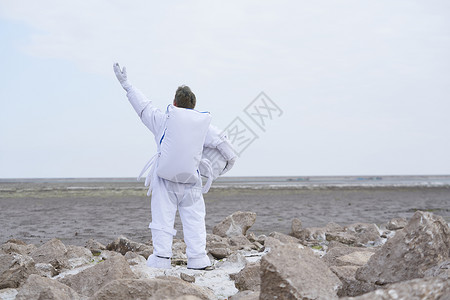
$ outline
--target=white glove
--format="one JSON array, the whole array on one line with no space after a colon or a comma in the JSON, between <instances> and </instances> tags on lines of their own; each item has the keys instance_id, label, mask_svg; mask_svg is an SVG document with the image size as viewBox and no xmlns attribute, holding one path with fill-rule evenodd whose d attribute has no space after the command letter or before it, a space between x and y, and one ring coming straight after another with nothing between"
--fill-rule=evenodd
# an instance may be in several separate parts
<instances>
[{"instance_id":1,"label":"white glove","mask_svg":"<svg viewBox=\"0 0 450 300\"><path fill-rule=\"evenodd\" d=\"M116 76L118 80L124 89L128 92L131 87L131 84L128 82L127 77L126 67L123 67L122 71L118 63L114 63L113 68Z\"/></svg>"},{"instance_id":2,"label":"white glove","mask_svg":"<svg viewBox=\"0 0 450 300\"><path fill-rule=\"evenodd\" d=\"M221 176L222 175L229 171L234 165L236 160L236 157L232 158L232 159L227 161L227 165L225 167L220 173L219 175Z\"/></svg>"}]
</instances>

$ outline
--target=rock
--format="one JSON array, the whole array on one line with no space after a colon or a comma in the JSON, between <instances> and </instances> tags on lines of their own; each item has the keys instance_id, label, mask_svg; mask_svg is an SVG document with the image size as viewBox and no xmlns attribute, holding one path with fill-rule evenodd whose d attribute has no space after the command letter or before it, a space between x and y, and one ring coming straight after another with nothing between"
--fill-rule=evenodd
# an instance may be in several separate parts
<instances>
[{"instance_id":1,"label":"rock","mask_svg":"<svg viewBox=\"0 0 450 300\"><path fill-rule=\"evenodd\" d=\"M396 230L403 229L407 224L407 220L404 218L395 218L391 220L386 224L386 229L391 230Z\"/></svg>"},{"instance_id":2,"label":"rock","mask_svg":"<svg viewBox=\"0 0 450 300\"><path fill-rule=\"evenodd\" d=\"M252 243L243 235L236 235L228 238L228 241L229 245L237 247L237 249L243 249L250 250L254 248L255 248L253 243Z\"/></svg>"},{"instance_id":3,"label":"rock","mask_svg":"<svg viewBox=\"0 0 450 300\"><path fill-rule=\"evenodd\" d=\"M214 258L219 260L227 257L232 253L230 249L228 248L211 248L213 249L209 249L209 252Z\"/></svg>"},{"instance_id":4,"label":"rock","mask_svg":"<svg viewBox=\"0 0 450 300\"><path fill-rule=\"evenodd\" d=\"M18 294L18 290L16 289L10 288L6 288L4 289L0 289L0 299L5 300L10 300L15 299L16 295Z\"/></svg>"},{"instance_id":5,"label":"rock","mask_svg":"<svg viewBox=\"0 0 450 300\"><path fill-rule=\"evenodd\" d=\"M236 288L240 291L250 290L253 291L259 291L261 282L260 273L260 262L253 263L248 263L239 273L235 274L233 279L235 283Z\"/></svg>"},{"instance_id":6,"label":"rock","mask_svg":"<svg viewBox=\"0 0 450 300\"><path fill-rule=\"evenodd\" d=\"M35 263L31 257L14 253L12 254L4 254L0 255L0 289L11 288L17 288L25 282L29 275L38 273L35 267Z\"/></svg>"},{"instance_id":7,"label":"rock","mask_svg":"<svg viewBox=\"0 0 450 300\"><path fill-rule=\"evenodd\" d=\"M133 252L130 251L126 253L124 257L126 259L130 266L135 265L141 264L145 264L146 263L146 259L143 256Z\"/></svg>"},{"instance_id":8,"label":"rock","mask_svg":"<svg viewBox=\"0 0 450 300\"><path fill-rule=\"evenodd\" d=\"M45 264L50 263L59 273L63 269L69 269L70 265L66 256L67 250L66 246L58 239L54 238L38 248L31 253L31 257L33 258L36 263L43 263Z\"/></svg>"},{"instance_id":9,"label":"rock","mask_svg":"<svg viewBox=\"0 0 450 300\"><path fill-rule=\"evenodd\" d=\"M73 300L80 299L79 295L71 288L63 284L58 282L58 281L32 274L28 278L26 282L19 291L16 297L16 300L39 300L43 299L68 300Z\"/></svg>"},{"instance_id":10,"label":"rock","mask_svg":"<svg viewBox=\"0 0 450 300\"><path fill-rule=\"evenodd\" d=\"M351 247L343 245L341 246L337 246L330 249L327 252L322 258L325 263L329 266L345 266L349 265L358 266L364 265L371 256L375 251L371 248ZM349 256L350 255L358 251L357 257ZM356 260L351 259L355 258Z\"/></svg>"},{"instance_id":11,"label":"rock","mask_svg":"<svg viewBox=\"0 0 450 300\"><path fill-rule=\"evenodd\" d=\"M297 218L294 218L291 223L291 231L290 235L295 237L300 236L301 236L302 226L301 220Z\"/></svg>"},{"instance_id":12,"label":"rock","mask_svg":"<svg viewBox=\"0 0 450 300\"><path fill-rule=\"evenodd\" d=\"M93 257L92 252L88 249L83 247L70 245L66 247L67 251L66 256L68 260L68 262L71 268L74 268L85 264L89 264L93 259Z\"/></svg>"},{"instance_id":13,"label":"rock","mask_svg":"<svg viewBox=\"0 0 450 300\"><path fill-rule=\"evenodd\" d=\"M41 276L50 278L55 276L59 274L59 272L50 264L40 263L38 263L34 265L39 275Z\"/></svg>"},{"instance_id":14,"label":"rock","mask_svg":"<svg viewBox=\"0 0 450 300\"><path fill-rule=\"evenodd\" d=\"M235 269L237 268L240 269L244 268L247 263L246 259L241 253L237 252L231 255L227 258L226 258L222 261L217 262L215 265L217 268L226 269L228 268Z\"/></svg>"},{"instance_id":15,"label":"rock","mask_svg":"<svg viewBox=\"0 0 450 300\"><path fill-rule=\"evenodd\" d=\"M246 237L251 243L252 241L252 243L257 241L257 239L256 235L252 232L247 232Z\"/></svg>"},{"instance_id":16,"label":"rock","mask_svg":"<svg viewBox=\"0 0 450 300\"><path fill-rule=\"evenodd\" d=\"M260 298L260 293L258 290L257 292L253 291L241 291L234 295L229 298L231 300L259 300Z\"/></svg>"},{"instance_id":17,"label":"rock","mask_svg":"<svg viewBox=\"0 0 450 300\"><path fill-rule=\"evenodd\" d=\"M355 252L342 256L338 257L336 260L339 264L349 266L361 266L365 265L370 258L374 253L373 253L366 251L355 251Z\"/></svg>"},{"instance_id":18,"label":"rock","mask_svg":"<svg viewBox=\"0 0 450 300\"><path fill-rule=\"evenodd\" d=\"M180 272L180 278L185 281L190 283L194 283L195 281L195 277L182 272L181 274Z\"/></svg>"},{"instance_id":19,"label":"rock","mask_svg":"<svg viewBox=\"0 0 450 300\"><path fill-rule=\"evenodd\" d=\"M380 233L378 227L374 224L357 223L344 227L343 231L334 232L330 232L325 234L327 241L337 241L344 244L354 246L364 246L377 245L381 243Z\"/></svg>"},{"instance_id":20,"label":"rock","mask_svg":"<svg viewBox=\"0 0 450 300\"><path fill-rule=\"evenodd\" d=\"M127 299L169 299L174 299L174 298L188 295L197 297L201 299L216 299L215 295L210 291L190 283L185 282L179 278L167 276L169 277L159 277L151 279L129 279L115 280L105 285L102 289L95 293L91 300Z\"/></svg>"},{"instance_id":21,"label":"rock","mask_svg":"<svg viewBox=\"0 0 450 300\"><path fill-rule=\"evenodd\" d=\"M266 235L260 235L258 236L256 241L262 245L265 245L265 241L267 237Z\"/></svg>"},{"instance_id":22,"label":"rock","mask_svg":"<svg viewBox=\"0 0 450 300\"><path fill-rule=\"evenodd\" d=\"M12 239L13 240L8 240L5 244L1 245L0 250L1 251L2 251L6 254L16 253L21 255L25 255L29 256L32 251L36 250L36 246L32 244L26 245L23 241Z\"/></svg>"},{"instance_id":23,"label":"rock","mask_svg":"<svg viewBox=\"0 0 450 300\"><path fill-rule=\"evenodd\" d=\"M329 268L341 281L343 285L340 290L339 288L338 295L339 297L348 296L357 296L374 290L378 287L373 284L371 284L357 280L355 276L358 266L333 266Z\"/></svg>"},{"instance_id":24,"label":"rock","mask_svg":"<svg viewBox=\"0 0 450 300\"><path fill-rule=\"evenodd\" d=\"M450 230L448 225L442 217L433 215L431 213L418 211L413 216L405 228L397 232L395 236L390 239L369 259L368 263L357 271L356 279L380 285L402 281L411 279L424 277L425 271L449 259L450 239Z\"/></svg>"},{"instance_id":25,"label":"rock","mask_svg":"<svg viewBox=\"0 0 450 300\"><path fill-rule=\"evenodd\" d=\"M219 260L229 256L232 252L228 243L228 242L227 238L224 238L217 235L211 234L207 234L207 241L206 248L209 253L215 258Z\"/></svg>"},{"instance_id":26,"label":"rock","mask_svg":"<svg viewBox=\"0 0 450 300\"><path fill-rule=\"evenodd\" d=\"M300 240L292 236L287 235L279 232L271 232L269 235L269 236L278 240L282 243L284 244L291 243L297 244L300 243Z\"/></svg>"},{"instance_id":27,"label":"rock","mask_svg":"<svg viewBox=\"0 0 450 300\"><path fill-rule=\"evenodd\" d=\"M450 260L448 260L440 264L429 269L424 273L425 277L438 277L449 280L450 278Z\"/></svg>"},{"instance_id":28,"label":"rock","mask_svg":"<svg viewBox=\"0 0 450 300\"><path fill-rule=\"evenodd\" d=\"M244 212L238 211L227 217L213 228L213 234L218 235L222 237L230 237L236 235L246 235L247 230L255 223L256 219L256 213L250 212Z\"/></svg>"},{"instance_id":29,"label":"rock","mask_svg":"<svg viewBox=\"0 0 450 300\"><path fill-rule=\"evenodd\" d=\"M97 241L93 239L90 239L86 242L85 247L90 250L93 255L98 255L100 254L102 250L106 250L106 246Z\"/></svg>"},{"instance_id":30,"label":"rock","mask_svg":"<svg viewBox=\"0 0 450 300\"><path fill-rule=\"evenodd\" d=\"M127 238L123 236L121 236L111 243L107 245L106 249L111 251L115 251L120 253L124 255L129 251L135 252L140 255L144 256L147 259L150 254L153 253L153 247L140 243L132 241Z\"/></svg>"},{"instance_id":31,"label":"rock","mask_svg":"<svg viewBox=\"0 0 450 300\"><path fill-rule=\"evenodd\" d=\"M261 286L260 299L273 299L277 297L281 299L337 299L337 290L343 285L335 274L318 258L313 253L309 248L303 249L294 244L285 244L273 247L269 253L262 257L261 262Z\"/></svg>"},{"instance_id":32,"label":"rock","mask_svg":"<svg viewBox=\"0 0 450 300\"><path fill-rule=\"evenodd\" d=\"M68 275L60 280L60 282L67 285L72 288L81 295L86 296L90 296L105 285L115 280L124 279L135 279L136 277L130 268L125 258L121 255L116 255L103 262L97 264L74 275Z\"/></svg>"},{"instance_id":33,"label":"rock","mask_svg":"<svg viewBox=\"0 0 450 300\"><path fill-rule=\"evenodd\" d=\"M280 240L269 236L269 237L266 238L265 243L264 245L266 249L271 249L275 247L276 246L285 244L280 241ZM299 243L298 245L300 245Z\"/></svg>"},{"instance_id":34,"label":"rock","mask_svg":"<svg viewBox=\"0 0 450 300\"><path fill-rule=\"evenodd\" d=\"M403 299L413 300L416 299L439 300L449 299L450 291L450 281L436 277L430 277L432 278L416 279L410 280L388 285L384 289L380 289L357 297L345 298L340 299L369 300Z\"/></svg>"},{"instance_id":35,"label":"rock","mask_svg":"<svg viewBox=\"0 0 450 300\"><path fill-rule=\"evenodd\" d=\"M332 223L328 223L325 227L315 227L302 229L300 232L293 232L294 237L298 238L301 242L305 242L315 244L321 243L326 241L326 233L331 234L344 231L343 227L335 223L330 222Z\"/></svg>"}]
</instances>

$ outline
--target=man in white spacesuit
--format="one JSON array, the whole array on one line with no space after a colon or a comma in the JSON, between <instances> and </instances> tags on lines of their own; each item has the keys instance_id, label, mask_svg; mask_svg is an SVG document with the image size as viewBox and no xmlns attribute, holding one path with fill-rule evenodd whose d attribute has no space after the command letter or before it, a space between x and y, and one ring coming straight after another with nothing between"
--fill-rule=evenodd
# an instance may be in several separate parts
<instances>
[{"instance_id":1,"label":"man in white spacesuit","mask_svg":"<svg viewBox=\"0 0 450 300\"><path fill-rule=\"evenodd\" d=\"M203 113L193 110L196 103L196 97L187 86L182 86L177 89L173 102L173 106L169 105L166 112L154 107L150 100L128 82L125 66L122 70L116 62L114 69L117 78L127 93L127 97L144 124L154 135L157 146L157 153L144 168L140 176L149 169L145 183L149 188L148 195L152 194L151 201L152 220L149 226L151 230L154 251L147 261L148 267L163 268L171 268L170 259L172 255L172 241L176 231L174 227L175 216L178 208L182 223L189 269L208 269L211 264L206 251L205 205L202 193L207 191L212 180L231 169L236 159L236 155L226 136L218 129L210 124L210 118L209 113ZM225 163L225 168L219 174L213 175L210 161L201 158L201 153L204 146L218 152ZM202 182L198 166L201 162L206 163L206 169L210 170L208 177L209 184L202 189ZM168 176L164 175L169 173L183 165L188 165L191 170L188 177L179 172ZM174 124L175 114L179 114L185 119L184 123ZM195 159L185 159L187 153L193 153ZM180 146L179 140L188 140L187 144ZM187 132L178 132L184 130L191 130Z\"/></svg>"}]
</instances>

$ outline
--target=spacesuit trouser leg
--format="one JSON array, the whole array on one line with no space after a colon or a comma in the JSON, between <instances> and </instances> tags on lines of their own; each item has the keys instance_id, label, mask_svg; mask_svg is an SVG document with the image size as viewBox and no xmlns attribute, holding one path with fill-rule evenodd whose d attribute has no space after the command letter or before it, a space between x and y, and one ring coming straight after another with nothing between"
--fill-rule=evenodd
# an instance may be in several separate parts
<instances>
[{"instance_id":1,"label":"spacesuit trouser leg","mask_svg":"<svg viewBox=\"0 0 450 300\"><path fill-rule=\"evenodd\" d=\"M205 205L201 190L201 184L200 188L195 187L186 192L178 208L183 227L184 238L186 245L186 254L188 258L187 268L200 269L211 265L210 260L206 253L206 246Z\"/></svg>"},{"instance_id":2,"label":"spacesuit trouser leg","mask_svg":"<svg viewBox=\"0 0 450 300\"><path fill-rule=\"evenodd\" d=\"M167 186L164 180L158 177L154 177L151 204L152 221L149 226L152 232L153 254L149 256L146 266L158 268L170 268L171 266L172 247L173 237L176 233L174 227L175 217L177 209L177 201L175 196L171 192L167 190Z\"/></svg>"}]
</instances>

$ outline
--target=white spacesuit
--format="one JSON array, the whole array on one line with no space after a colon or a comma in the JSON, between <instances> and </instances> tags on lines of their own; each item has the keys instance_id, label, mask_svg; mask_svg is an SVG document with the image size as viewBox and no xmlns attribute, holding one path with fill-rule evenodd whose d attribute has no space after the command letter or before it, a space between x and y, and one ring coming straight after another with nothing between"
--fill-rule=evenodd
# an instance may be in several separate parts
<instances>
[{"instance_id":1,"label":"white spacesuit","mask_svg":"<svg viewBox=\"0 0 450 300\"><path fill-rule=\"evenodd\" d=\"M180 183L177 179L167 180L157 175L165 172L158 172L158 161L161 155L161 142L166 136L168 114L171 107L165 112L153 106L151 101L146 98L141 92L130 85L127 79L125 67L121 70L117 62L113 68L122 87L127 91L127 97L144 124L154 135L157 146L157 153L145 166L140 176L148 171L145 183L149 188L148 195L152 193L151 204L152 221L149 226L151 230L154 252L149 257L146 264L150 267L163 268L171 268L170 259L172 255L172 241L176 231L174 227L175 216L178 208L183 227L184 239L187 247L186 252L188 259L188 269L204 269L211 264L206 252L205 204L202 193L207 191L212 179L216 178L218 174L207 173L202 175L209 177L208 185L202 188L202 182L198 166L200 163L204 163L202 170L211 170L211 162L205 159L198 158L196 169L196 176L184 181L189 183ZM226 136L217 128L209 124L210 120L200 122L206 123L205 135L192 138L203 144L203 147L219 152L222 160L226 160L226 167L220 172L220 176L231 169L236 159L236 155Z\"/></svg>"}]
</instances>

